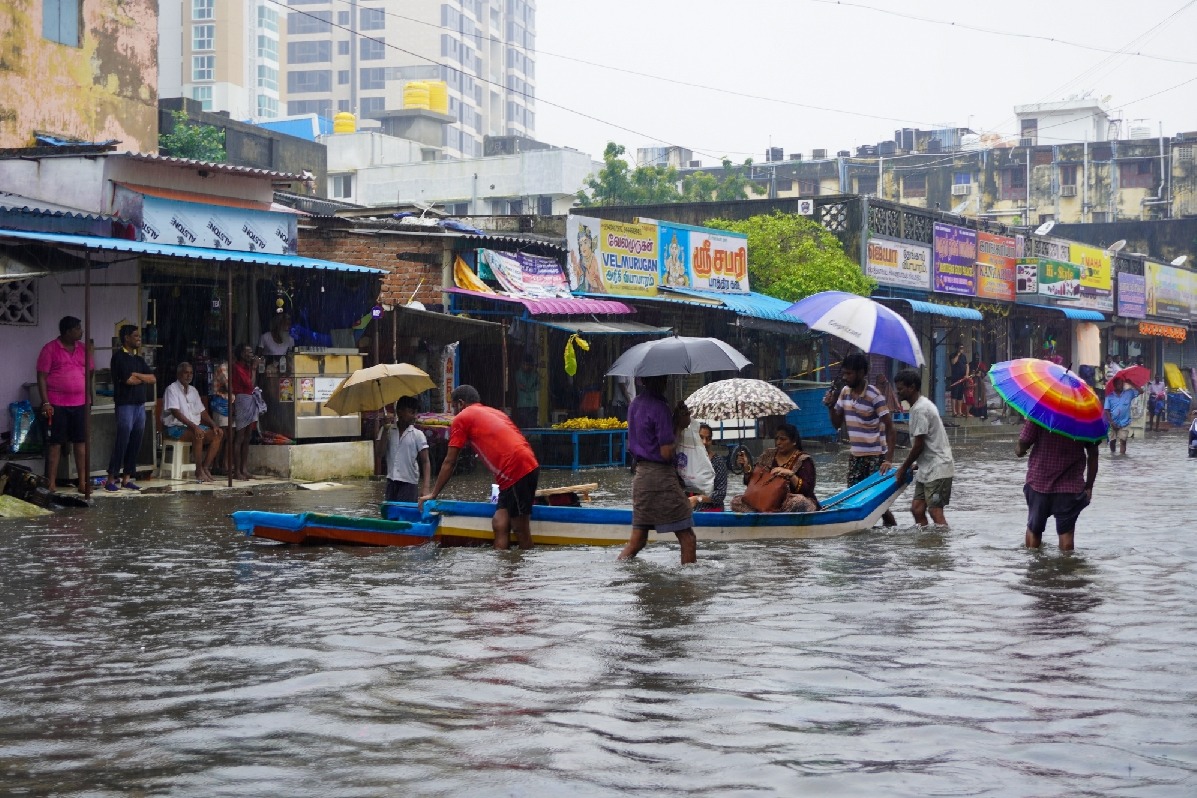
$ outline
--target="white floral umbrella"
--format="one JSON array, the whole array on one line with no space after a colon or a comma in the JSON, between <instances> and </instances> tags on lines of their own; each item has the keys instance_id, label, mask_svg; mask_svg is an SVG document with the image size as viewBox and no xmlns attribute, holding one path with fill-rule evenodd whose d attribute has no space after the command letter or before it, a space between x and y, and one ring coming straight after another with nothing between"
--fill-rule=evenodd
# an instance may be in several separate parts
<instances>
[{"instance_id":1,"label":"white floral umbrella","mask_svg":"<svg viewBox=\"0 0 1197 798\"><path fill-rule=\"evenodd\" d=\"M693 417L713 421L719 421L737 418L759 418L767 416L784 415L798 408L795 402L776 386L762 380L743 378L733 378L710 383L696 391L684 400Z\"/></svg>"}]
</instances>

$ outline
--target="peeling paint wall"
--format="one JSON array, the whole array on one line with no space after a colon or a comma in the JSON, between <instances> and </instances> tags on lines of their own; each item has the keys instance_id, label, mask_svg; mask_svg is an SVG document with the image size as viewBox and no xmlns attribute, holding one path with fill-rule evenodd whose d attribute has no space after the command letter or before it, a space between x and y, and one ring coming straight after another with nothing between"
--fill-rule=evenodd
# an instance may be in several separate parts
<instances>
[{"instance_id":1,"label":"peeling paint wall","mask_svg":"<svg viewBox=\"0 0 1197 798\"><path fill-rule=\"evenodd\" d=\"M35 132L90 141L117 139L121 148L136 152L157 152L157 0L82 0L81 45L72 47L42 38L42 0L8 0L0 5L0 148L30 147Z\"/></svg>"}]
</instances>

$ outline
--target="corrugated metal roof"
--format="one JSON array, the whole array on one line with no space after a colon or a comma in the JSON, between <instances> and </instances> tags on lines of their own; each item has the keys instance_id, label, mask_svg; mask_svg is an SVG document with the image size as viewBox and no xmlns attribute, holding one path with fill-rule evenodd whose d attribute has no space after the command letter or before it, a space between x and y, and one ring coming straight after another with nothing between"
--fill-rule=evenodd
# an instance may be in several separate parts
<instances>
[{"instance_id":1,"label":"corrugated metal roof","mask_svg":"<svg viewBox=\"0 0 1197 798\"><path fill-rule=\"evenodd\" d=\"M1073 320L1088 321L1107 321L1106 316L1100 312L1095 310L1089 309L1065 307L1056 306L1050 309L1057 310L1064 314L1066 318Z\"/></svg>"},{"instance_id":2,"label":"corrugated metal roof","mask_svg":"<svg viewBox=\"0 0 1197 798\"><path fill-rule=\"evenodd\" d=\"M383 270L362 266L291 255L283 255L235 250L214 249L142 242L104 237L60 234L0 229L0 238L10 238L32 241L67 248L83 250L127 252L139 255L148 255L179 259L221 262L236 262L296 268L313 268L358 273L381 274Z\"/></svg>"},{"instance_id":3,"label":"corrugated metal roof","mask_svg":"<svg viewBox=\"0 0 1197 798\"><path fill-rule=\"evenodd\" d=\"M581 333L589 335L618 334L651 335L667 335L673 330L668 327L658 327L632 321L580 321L558 320L544 321L532 320L533 323L572 333Z\"/></svg>"},{"instance_id":4,"label":"corrugated metal roof","mask_svg":"<svg viewBox=\"0 0 1197 798\"><path fill-rule=\"evenodd\" d=\"M565 315L588 314L625 315L635 313L634 309L619 301L579 297L563 298L549 298L539 299L527 297L519 297L509 294L476 292L449 286L446 292L503 302L523 304L531 315Z\"/></svg>"},{"instance_id":5,"label":"corrugated metal roof","mask_svg":"<svg viewBox=\"0 0 1197 798\"><path fill-rule=\"evenodd\" d=\"M795 324L801 324L799 319L783 312L794 303L756 292L742 293L719 293L695 289L675 288L669 290L692 296L708 299L717 299L737 315Z\"/></svg>"},{"instance_id":6,"label":"corrugated metal roof","mask_svg":"<svg viewBox=\"0 0 1197 798\"><path fill-rule=\"evenodd\" d=\"M982 315L977 309L952 306L905 298L889 297L871 297L875 300L883 300L907 303L915 313L922 313L944 317L971 320L982 320Z\"/></svg>"},{"instance_id":7,"label":"corrugated metal roof","mask_svg":"<svg viewBox=\"0 0 1197 798\"><path fill-rule=\"evenodd\" d=\"M80 209L35 199L9 192L0 191L0 210L13 210L57 216L75 217L98 221L111 221L116 217L93 213Z\"/></svg>"},{"instance_id":8,"label":"corrugated metal roof","mask_svg":"<svg viewBox=\"0 0 1197 798\"><path fill-rule=\"evenodd\" d=\"M124 152L111 154L112 156L153 163L158 163L181 168L203 169L218 172L251 176L268 177L274 179L293 181L303 180L308 176L224 163L217 163L145 153Z\"/></svg>"}]
</instances>

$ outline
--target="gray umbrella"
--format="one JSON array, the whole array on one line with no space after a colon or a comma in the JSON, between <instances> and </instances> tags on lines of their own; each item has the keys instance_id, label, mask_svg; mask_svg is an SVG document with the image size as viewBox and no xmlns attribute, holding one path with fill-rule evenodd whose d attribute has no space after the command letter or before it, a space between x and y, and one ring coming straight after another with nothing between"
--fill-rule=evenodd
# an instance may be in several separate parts
<instances>
[{"instance_id":1,"label":"gray umbrella","mask_svg":"<svg viewBox=\"0 0 1197 798\"><path fill-rule=\"evenodd\" d=\"M751 362L731 346L715 338L674 336L635 345L621 355L607 372L607 376L638 377L702 373L716 371L738 371Z\"/></svg>"}]
</instances>

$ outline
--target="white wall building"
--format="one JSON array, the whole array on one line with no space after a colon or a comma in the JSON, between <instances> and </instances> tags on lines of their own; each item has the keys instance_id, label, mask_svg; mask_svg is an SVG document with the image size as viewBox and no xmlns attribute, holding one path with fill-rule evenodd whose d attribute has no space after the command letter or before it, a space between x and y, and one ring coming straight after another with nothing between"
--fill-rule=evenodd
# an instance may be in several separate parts
<instances>
[{"instance_id":1,"label":"white wall building","mask_svg":"<svg viewBox=\"0 0 1197 798\"><path fill-rule=\"evenodd\" d=\"M1056 143L1108 141L1111 120L1108 111L1099 100L1091 98L1081 98L1055 102L1049 102L1015 106L1014 110L1019 126L1019 143L1028 146L1049 146Z\"/></svg>"}]
</instances>

